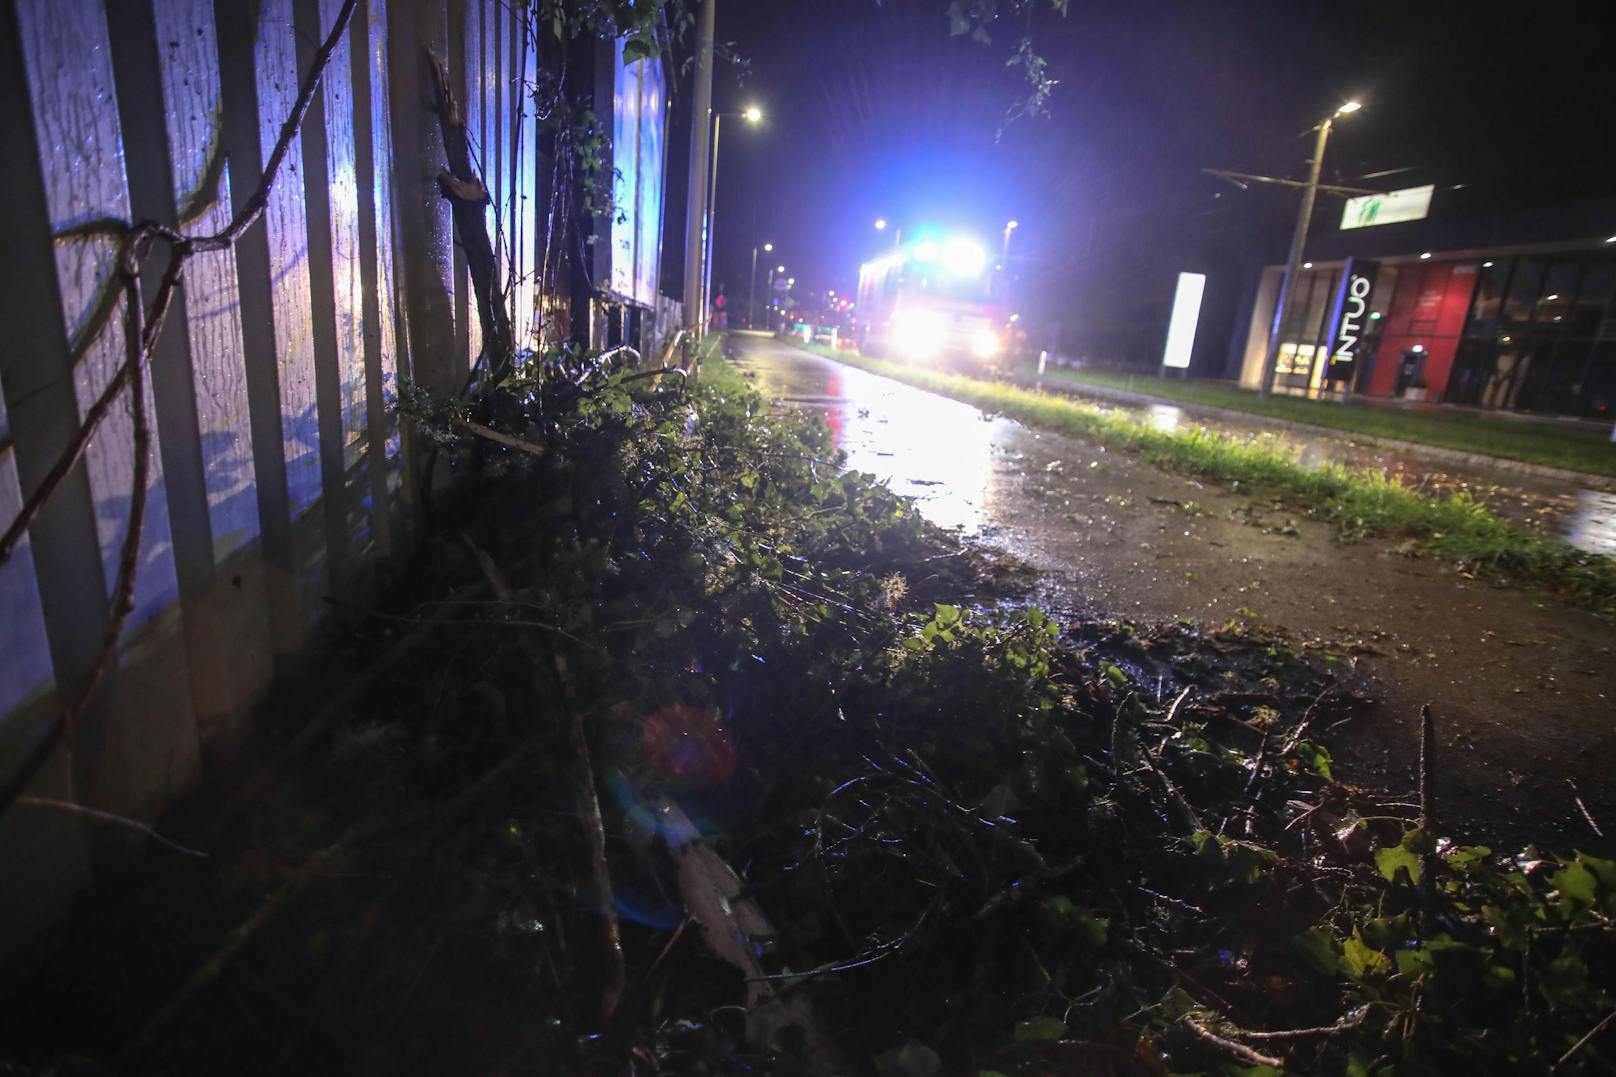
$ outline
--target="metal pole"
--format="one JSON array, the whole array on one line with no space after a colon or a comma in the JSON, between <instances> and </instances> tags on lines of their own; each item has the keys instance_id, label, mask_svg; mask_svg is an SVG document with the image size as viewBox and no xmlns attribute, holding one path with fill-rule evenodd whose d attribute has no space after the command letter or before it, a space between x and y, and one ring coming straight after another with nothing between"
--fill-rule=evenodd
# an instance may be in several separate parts
<instances>
[{"instance_id":1,"label":"metal pole","mask_svg":"<svg viewBox=\"0 0 1616 1077\"><path fill-rule=\"evenodd\" d=\"M1316 198L1325 148L1333 123L1333 117L1328 117L1319 124L1308 183L1304 193L1290 247L1285 271L1278 297L1261 379L1261 395L1268 396L1272 391L1281 330L1297 270L1304 247Z\"/></svg>"},{"instance_id":2,"label":"metal pole","mask_svg":"<svg viewBox=\"0 0 1616 1077\"><path fill-rule=\"evenodd\" d=\"M756 268L758 253L758 247L754 246L752 253L751 268L749 279L748 306L748 329L756 329L755 288Z\"/></svg>"},{"instance_id":3,"label":"metal pole","mask_svg":"<svg viewBox=\"0 0 1616 1077\"><path fill-rule=\"evenodd\" d=\"M686 217L683 304L683 325L698 335L705 333L706 321L702 304L702 265L707 177L714 46L715 0L703 0L698 20L695 76L693 84L692 117Z\"/></svg>"},{"instance_id":4,"label":"metal pole","mask_svg":"<svg viewBox=\"0 0 1616 1077\"><path fill-rule=\"evenodd\" d=\"M715 208L719 139L723 114L718 112L713 118L713 129L707 198L705 212L706 223L703 262L703 310L707 317L711 317L713 298L711 285L712 263L712 254L714 242L714 212Z\"/></svg>"}]
</instances>

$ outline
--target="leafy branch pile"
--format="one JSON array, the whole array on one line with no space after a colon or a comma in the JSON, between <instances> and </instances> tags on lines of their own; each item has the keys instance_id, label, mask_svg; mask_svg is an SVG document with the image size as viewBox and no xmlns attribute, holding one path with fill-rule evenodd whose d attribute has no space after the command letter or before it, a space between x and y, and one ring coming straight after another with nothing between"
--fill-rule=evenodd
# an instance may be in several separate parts
<instances>
[{"instance_id":1,"label":"leafy branch pile","mask_svg":"<svg viewBox=\"0 0 1616 1077\"><path fill-rule=\"evenodd\" d=\"M488 389L480 412L513 447L470 436L459 408L410 394L407 411L457 456L483 455L475 493L449 509L389 627L390 675L338 715L312 762L235 828L239 849L205 879L171 878L115 909L30 1004L85 1020L58 1035L26 1007L7 1019L44 1053L69 1049L176 1072L933 1073L1401 1072L1597 1070L1616 1055L1599 1033L1611 1012L1616 863L1582 855L1508 857L1435 839L1430 806L1338 783L1322 734L1357 705L1329 676L1250 635L1062 624L1011 600L1016 576L922 521L908 501L839 466L824 427L775 416L721 364L691 387L560 352Z\"/></svg>"}]
</instances>

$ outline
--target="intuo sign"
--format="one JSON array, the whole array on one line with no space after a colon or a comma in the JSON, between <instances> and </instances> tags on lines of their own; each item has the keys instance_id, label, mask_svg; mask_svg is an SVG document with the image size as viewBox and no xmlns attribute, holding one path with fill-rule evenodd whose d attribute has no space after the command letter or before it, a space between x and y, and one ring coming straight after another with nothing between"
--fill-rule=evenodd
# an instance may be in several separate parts
<instances>
[{"instance_id":1,"label":"intuo sign","mask_svg":"<svg viewBox=\"0 0 1616 1077\"><path fill-rule=\"evenodd\" d=\"M1347 380L1352 377L1361 344L1369 326L1370 303L1378 263L1348 258L1338 284L1332 308L1329 357L1325 378L1331 381Z\"/></svg>"},{"instance_id":2,"label":"intuo sign","mask_svg":"<svg viewBox=\"0 0 1616 1077\"><path fill-rule=\"evenodd\" d=\"M1424 219L1427 215L1434 190L1434 184L1379 194L1368 195L1349 199L1345 204L1340 226L1343 230Z\"/></svg>"}]
</instances>

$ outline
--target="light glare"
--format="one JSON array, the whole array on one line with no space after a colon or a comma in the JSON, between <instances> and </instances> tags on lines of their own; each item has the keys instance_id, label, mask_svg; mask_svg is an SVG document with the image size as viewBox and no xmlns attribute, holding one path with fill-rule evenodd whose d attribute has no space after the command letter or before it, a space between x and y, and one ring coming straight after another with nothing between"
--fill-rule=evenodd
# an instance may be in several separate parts
<instances>
[{"instance_id":1,"label":"light glare","mask_svg":"<svg viewBox=\"0 0 1616 1077\"><path fill-rule=\"evenodd\" d=\"M998 355L1002 348L1002 343L997 333L989 327L982 327L973 334L971 340L971 350L974 356L980 359L987 360L991 359Z\"/></svg>"},{"instance_id":2,"label":"light glare","mask_svg":"<svg viewBox=\"0 0 1616 1077\"><path fill-rule=\"evenodd\" d=\"M890 325L893 344L900 353L913 360L924 361L934 358L942 351L946 342L948 327L946 319L936 311L921 308L905 307L894 311Z\"/></svg>"},{"instance_id":3,"label":"light glare","mask_svg":"<svg viewBox=\"0 0 1616 1077\"><path fill-rule=\"evenodd\" d=\"M968 240L954 238L942 250L942 261L944 270L952 276L966 278L978 276L984 271L987 263L987 256L982 247Z\"/></svg>"}]
</instances>

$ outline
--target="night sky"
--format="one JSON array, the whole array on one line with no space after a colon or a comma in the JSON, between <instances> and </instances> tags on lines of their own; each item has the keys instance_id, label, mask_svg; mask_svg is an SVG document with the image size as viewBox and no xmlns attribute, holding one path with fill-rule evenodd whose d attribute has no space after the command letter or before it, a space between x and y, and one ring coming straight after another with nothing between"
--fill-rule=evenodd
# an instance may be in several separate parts
<instances>
[{"instance_id":1,"label":"night sky","mask_svg":"<svg viewBox=\"0 0 1616 1077\"><path fill-rule=\"evenodd\" d=\"M949 36L945 0L719 0L717 40L743 63L719 62L714 107L732 111L756 102L769 116L761 129L726 119L721 150L714 281L744 303L752 246L768 239L801 288L852 290L859 263L884 245L872 220L967 230L995 248L1006 219L1018 219L1014 253L1026 271L1048 282L1089 283L1113 310L1124 295L1166 287L1187 246L1209 244L1266 261L1281 260L1295 196L1271 188L1242 192L1199 172L1207 166L1302 178L1310 146L1307 128L1347 98L1362 100L1364 110L1338 125L1327 156L1326 179L1387 189L1436 182L1434 213L1567 200L1616 192L1616 173L1608 167L1616 91L1599 4L1493 6L1485 3L1316 3L1245 0L1135 0L1127 5L1074 2L1063 20L1039 0L1030 30L1059 81L1047 115L1003 123L1025 84L1005 63L1026 22L1001 18L988 45ZM681 236L687 129L671 132L668 236ZM1369 181L1357 177L1389 168L1408 170ZM675 257L668 259L669 291L679 278Z\"/></svg>"}]
</instances>

